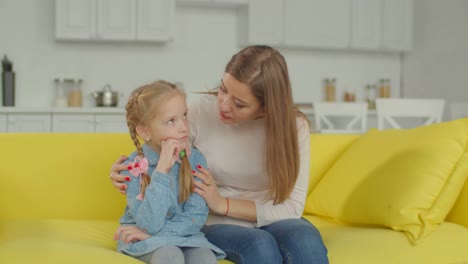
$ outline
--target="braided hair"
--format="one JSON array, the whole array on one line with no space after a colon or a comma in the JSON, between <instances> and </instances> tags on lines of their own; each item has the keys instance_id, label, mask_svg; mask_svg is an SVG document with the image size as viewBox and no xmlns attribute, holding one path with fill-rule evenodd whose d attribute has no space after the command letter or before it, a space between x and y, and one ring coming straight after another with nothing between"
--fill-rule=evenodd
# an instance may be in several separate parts
<instances>
[{"instance_id":1,"label":"braided hair","mask_svg":"<svg viewBox=\"0 0 468 264\"><path fill-rule=\"evenodd\" d=\"M131 138L137 150L138 156L144 159L144 153L136 130L137 126L146 125L155 115L153 110L155 105L176 94L182 94L185 98L185 93L177 86L169 82L160 80L140 87L134 90L130 96L125 108L126 110L126 114L127 124ZM179 171L179 202L185 202L193 192L193 178L189 161L187 155L184 155L181 159L181 165ZM150 184L151 178L144 172L141 176L141 187L140 185L141 194L144 195L146 187Z\"/></svg>"}]
</instances>

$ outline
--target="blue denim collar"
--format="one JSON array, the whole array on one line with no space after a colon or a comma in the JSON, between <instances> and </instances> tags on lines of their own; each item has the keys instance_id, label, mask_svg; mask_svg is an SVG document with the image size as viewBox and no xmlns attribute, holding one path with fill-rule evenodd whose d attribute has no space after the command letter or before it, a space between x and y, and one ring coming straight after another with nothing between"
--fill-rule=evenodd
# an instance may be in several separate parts
<instances>
[{"instance_id":1,"label":"blue denim collar","mask_svg":"<svg viewBox=\"0 0 468 264\"><path fill-rule=\"evenodd\" d=\"M156 152L150 147L146 144L143 144L142 147L143 152L148 161L149 166L153 166L157 164L159 160L160 156L160 154Z\"/></svg>"}]
</instances>

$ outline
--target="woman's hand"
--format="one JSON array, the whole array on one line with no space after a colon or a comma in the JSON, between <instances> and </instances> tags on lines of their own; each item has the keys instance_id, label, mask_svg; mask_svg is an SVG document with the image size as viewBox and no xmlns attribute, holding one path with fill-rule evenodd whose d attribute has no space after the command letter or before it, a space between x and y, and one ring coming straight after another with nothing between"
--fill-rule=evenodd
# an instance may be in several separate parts
<instances>
[{"instance_id":1,"label":"woman's hand","mask_svg":"<svg viewBox=\"0 0 468 264\"><path fill-rule=\"evenodd\" d=\"M197 164L197 170L193 175L200 179L202 181L194 181L195 188L194 191L195 192L204 198L210 210L214 213L220 215L225 215L227 208L227 203L225 198L220 195L217 189L217 186L211 174L208 170L204 168Z\"/></svg>"},{"instance_id":2,"label":"woman's hand","mask_svg":"<svg viewBox=\"0 0 468 264\"><path fill-rule=\"evenodd\" d=\"M119 239L125 242L126 243L136 242L150 238L151 236L136 226L133 226L130 225L126 226L120 226L117 230L114 235L114 240L119 240Z\"/></svg>"},{"instance_id":3,"label":"woman's hand","mask_svg":"<svg viewBox=\"0 0 468 264\"><path fill-rule=\"evenodd\" d=\"M132 180L127 176L119 174L119 172L123 170L127 170L126 164L121 164L128 159L127 158L126 156L122 156L112 165L110 173L110 178L114 187L118 189L122 194L126 194L127 185L123 182L128 181Z\"/></svg>"}]
</instances>

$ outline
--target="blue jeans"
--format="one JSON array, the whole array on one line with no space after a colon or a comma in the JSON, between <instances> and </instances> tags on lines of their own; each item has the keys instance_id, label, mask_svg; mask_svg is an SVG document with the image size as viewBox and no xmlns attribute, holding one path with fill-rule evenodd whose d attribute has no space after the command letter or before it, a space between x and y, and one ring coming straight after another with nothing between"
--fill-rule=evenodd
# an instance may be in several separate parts
<instances>
[{"instance_id":1,"label":"blue jeans","mask_svg":"<svg viewBox=\"0 0 468 264\"><path fill-rule=\"evenodd\" d=\"M311 223L304 219L287 219L259 228L244 227L235 225L220 224L203 227L202 231L210 242L222 249L227 255L226 259L239 264L259 264L263 263L268 264L284 263L291 264L328 264L327 250L323 243L320 233Z\"/></svg>"}]
</instances>

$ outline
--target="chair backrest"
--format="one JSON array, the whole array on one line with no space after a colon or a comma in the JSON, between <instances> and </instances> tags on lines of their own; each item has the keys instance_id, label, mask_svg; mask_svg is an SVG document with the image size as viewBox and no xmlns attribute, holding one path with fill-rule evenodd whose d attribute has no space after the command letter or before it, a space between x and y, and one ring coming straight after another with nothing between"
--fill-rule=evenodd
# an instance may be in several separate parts
<instances>
[{"instance_id":1,"label":"chair backrest","mask_svg":"<svg viewBox=\"0 0 468 264\"><path fill-rule=\"evenodd\" d=\"M468 117L468 102L466 103L451 103L450 105L450 109L451 119L456 119Z\"/></svg>"},{"instance_id":2,"label":"chair backrest","mask_svg":"<svg viewBox=\"0 0 468 264\"><path fill-rule=\"evenodd\" d=\"M376 98L376 105L378 124L378 129L385 129L385 123L387 123L393 128L399 129L403 127L398 123L395 118L420 118L424 119L423 125L427 125L435 123L441 122L444 110L445 101L441 99L411 99L389 98Z\"/></svg>"},{"instance_id":3,"label":"chair backrest","mask_svg":"<svg viewBox=\"0 0 468 264\"><path fill-rule=\"evenodd\" d=\"M339 103L329 102L317 102L313 104L315 119L315 123L317 132L321 133L348 134L364 133L367 129L367 114L368 104L364 102L360 103L350 102ZM340 126L339 122L335 122L329 117L339 117L341 118L350 119L344 126Z\"/></svg>"}]
</instances>

